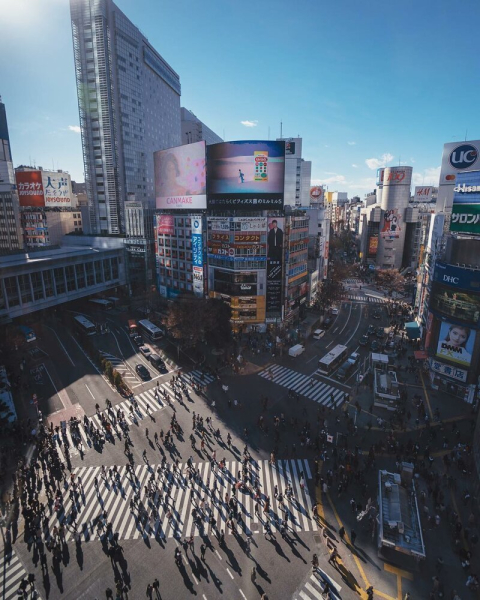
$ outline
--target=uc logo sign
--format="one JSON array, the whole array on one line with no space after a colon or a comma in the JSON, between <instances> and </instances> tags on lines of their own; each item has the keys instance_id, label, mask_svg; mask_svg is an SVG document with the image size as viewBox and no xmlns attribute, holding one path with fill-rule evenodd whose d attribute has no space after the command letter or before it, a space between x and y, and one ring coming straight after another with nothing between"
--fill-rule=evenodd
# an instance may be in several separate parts
<instances>
[{"instance_id":1,"label":"uc logo sign","mask_svg":"<svg viewBox=\"0 0 480 600\"><path fill-rule=\"evenodd\" d=\"M454 149L450 155L449 159L451 166L457 169L466 169L474 164L478 157L478 151L473 145L469 144L464 144Z\"/></svg>"}]
</instances>

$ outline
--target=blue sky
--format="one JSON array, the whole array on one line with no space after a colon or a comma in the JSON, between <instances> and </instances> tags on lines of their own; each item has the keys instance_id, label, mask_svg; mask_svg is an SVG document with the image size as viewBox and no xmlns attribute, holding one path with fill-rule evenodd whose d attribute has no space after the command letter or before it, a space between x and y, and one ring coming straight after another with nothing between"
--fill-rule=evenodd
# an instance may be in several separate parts
<instances>
[{"instance_id":1,"label":"blue sky","mask_svg":"<svg viewBox=\"0 0 480 600\"><path fill-rule=\"evenodd\" d=\"M303 157L312 161L312 181L328 184L329 189L362 195L374 188L376 166L404 163L414 166L414 183L437 184L443 143L458 140L480 138L480 56L478 42L480 7L478 0L454 2L443 0L408 0L400 2L342 0L335 2L324 0L265 0L261 3L250 0L117 0L118 5L181 76L182 103L221 136L229 140L278 138L282 120L284 136L303 136ZM78 182L84 179L80 139L68 0L0 0L0 92L6 105L14 163L67 169Z\"/></svg>"}]
</instances>

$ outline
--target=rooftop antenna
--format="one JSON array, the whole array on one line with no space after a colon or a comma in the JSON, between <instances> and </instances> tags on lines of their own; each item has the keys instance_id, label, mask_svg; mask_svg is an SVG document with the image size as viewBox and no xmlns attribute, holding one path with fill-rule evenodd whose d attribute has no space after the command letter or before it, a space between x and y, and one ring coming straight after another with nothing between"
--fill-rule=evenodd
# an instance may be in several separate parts
<instances>
[{"instance_id":1,"label":"rooftop antenna","mask_svg":"<svg viewBox=\"0 0 480 600\"><path fill-rule=\"evenodd\" d=\"M281 120L280 127L280 138L283 138L283 123Z\"/></svg>"}]
</instances>

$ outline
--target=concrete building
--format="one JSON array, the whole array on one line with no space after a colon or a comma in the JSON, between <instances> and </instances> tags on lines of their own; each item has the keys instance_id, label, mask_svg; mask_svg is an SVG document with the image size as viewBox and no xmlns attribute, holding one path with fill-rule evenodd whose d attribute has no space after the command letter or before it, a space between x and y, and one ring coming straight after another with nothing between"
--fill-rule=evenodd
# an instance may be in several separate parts
<instances>
[{"instance_id":1,"label":"concrete building","mask_svg":"<svg viewBox=\"0 0 480 600\"><path fill-rule=\"evenodd\" d=\"M149 43L140 31L111 0L70 0L74 55L86 188L90 210L90 220L92 231L99 234L117 234L125 232L125 204L130 193L146 207L154 208L154 176L153 153L157 150L181 144L180 111L180 80L178 75Z\"/></svg>"},{"instance_id":2,"label":"concrete building","mask_svg":"<svg viewBox=\"0 0 480 600\"><path fill-rule=\"evenodd\" d=\"M302 318L306 310L308 294L308 255L309 233L309 218L305 210L293 210L287 207L285 222L286 255L285 260L285 289L284 318L285 322L293 323Z\"/></svg>"},{"instance_id":3,"label":"concrete building","mask_svg":"<svg viewBox=\"0 0 480 600\"><path fill-rule=\"evenodd\" d=\"M6 322L17 317L55 306L59 304L125 285L127 280L125 253L122 240L114 238L95 239L84 236L66 236L64 240L65 244L62 248L40 250L32 254L18 253L0 258L0 322Z\"/></svg>"},{"instance_id":4,"label":"concrete building","mask_svg":"<svg viewBox=\"0 0 480 600\"><path fill-rule=\"evenodd\" d=\"M60 244L64 235L83 232L81 211L75 209L45 208L38 208L30 207L28 208L22 208L20 216L25 248L35 248Z\"/></svg>"},{"instance_id":5,"label":"concrete building","mask_svg":"<svg viewBox=\"0 0 480 600\"><path fill-rule=\"evenodd\" d=\"M181 109L181 128L182 144L188 144L201 141L205 141L207 145L222 142L222 139L199 119L189 110L183 107Z\"/></svg>"},{"instance_id":6,"label":"concrete building","mask_svg":"<svg viewBox=\"0 0 480 600\"><path fill-rule=\"evenodd\" d=\"M310 206L311 171L312 161L307 161L302 158L302 138L277 138L277 141L286 141L285 164L285 206L295 207L302 206Z\"/></svg>"},{"instance_id":7,"label":"concrete building","mask_svg":"<svg viewBox=\"0 0 480 600\"><path fill-rule=\"evenodd\" d=\"M20 226L19 211L19 200L16 188L14 172L12 161L8 128L5 106L1 101L0 96L0 254L21 249L23 244Z\"/></svg>"},{"instance_id":8,"label":"concrete building","mask_svg":"<svg viewBox=\"0 0 480 600\"><path fill-rule=\"evenodd\" d=\"M204 296L205 292L204 288L205 284L203 273L203 265L198 264L194 265L192 249L192 235L201 235L202 261L205 242L205 235L201 232L205 231L203 215L199 213L195 214L177 210L175 213L156 215L155 227L156 261L157 284L161 297L172 300L180 295L191 295Z\"/></svg>"}]
</instances>

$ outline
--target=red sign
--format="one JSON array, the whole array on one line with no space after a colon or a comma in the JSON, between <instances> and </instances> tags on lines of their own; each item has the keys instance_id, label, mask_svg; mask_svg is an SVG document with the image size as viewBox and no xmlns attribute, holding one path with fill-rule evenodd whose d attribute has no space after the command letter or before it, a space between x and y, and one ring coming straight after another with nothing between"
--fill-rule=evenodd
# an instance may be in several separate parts
<instances>
[{"instance_id":1,"label":"red sign","mask_svg":"<svg viewBox=\"0 0 480 600\"><path fill-rule=\"evenodd\" d=\"M168 235L174 235L174 216L170 215L160 215L158 218L158 236L163 234Z\"/></svg>"},{"instance_id":2,"label":"red sign","mask_svg":"<svg viewBox=\"0 0 480 600\"><path fill-rule=\"evenodd\" d=\"M19 196L20 206L31 207L44 207L45 205L43 184L41 171L23 171L15 173L18 194Z\"/></svg>"}]
</instances>

